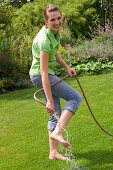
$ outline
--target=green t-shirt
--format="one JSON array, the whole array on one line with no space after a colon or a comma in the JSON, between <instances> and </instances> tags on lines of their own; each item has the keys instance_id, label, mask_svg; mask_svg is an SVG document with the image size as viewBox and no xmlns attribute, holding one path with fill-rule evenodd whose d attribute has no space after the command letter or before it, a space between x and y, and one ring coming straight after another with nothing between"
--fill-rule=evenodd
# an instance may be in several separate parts
<instances>
[{"instance_id":1,"label":"green t-shirt","mask_svg":"<svg viewBox=\"0 0 113 170\"><path fill-rule=\"evenodd\" d=\"M44 25L42 28L36 36L33 42L32 47L33 60L32 63L29 74L33 76L39 75L41 74L40 71L40 50L47 52L49 55L49 69L48 73L50 74L54 74L54 71L53 70L56 60L55 54L57 53L59 47L60 41L60 36L59 32L54 36L50 29L45 27Z\"/></svg>"}]
</instances>

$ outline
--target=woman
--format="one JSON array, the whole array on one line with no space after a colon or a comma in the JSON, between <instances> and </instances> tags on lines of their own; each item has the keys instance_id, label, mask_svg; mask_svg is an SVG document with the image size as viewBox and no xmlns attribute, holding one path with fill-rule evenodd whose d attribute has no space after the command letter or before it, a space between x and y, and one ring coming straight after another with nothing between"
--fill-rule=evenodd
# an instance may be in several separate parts
<instances>
[{"instance_id":1,"label":"woman","mask_svg":"<svg viewBox=\"0 0 113 170\"><path fill-rule=\"evenodd\" d=\"M72 148L70 143L64 140L63 135L63 131L66 125L79 106L82 100L81 95L75 90L63 81L59 83L54 86L50 87L50 83L51 84L59 80L59 78L55 75L53 70L55 63L56 62L57 62L66 69L68 74L71 76L75 76L76 72L65 63L65 62L60 56L57 52L59 47L60 41L60 36L59 31L62 25L62 14L58 7L55 5L48 5L44 10L44 17L45 24L36 36L33 42L32 48L33 58L32 65L30 71L30 78L33 84L39 88L44 88L43 95L47 103L46 106L47 111L50 113L50 118L48 124L49 139L50 151L49 159L57 159L66 160L67 158L62 155L58 153L57 146L58 148L58 142L59 142L66 148L70 149ZM62 98L66 100L67 101L63 108L62 115L61 113L60 98ZM59 122L55 117L53 112L57 112L57 116L59 116L60 117Z\"/></svg>"}]
</instances>

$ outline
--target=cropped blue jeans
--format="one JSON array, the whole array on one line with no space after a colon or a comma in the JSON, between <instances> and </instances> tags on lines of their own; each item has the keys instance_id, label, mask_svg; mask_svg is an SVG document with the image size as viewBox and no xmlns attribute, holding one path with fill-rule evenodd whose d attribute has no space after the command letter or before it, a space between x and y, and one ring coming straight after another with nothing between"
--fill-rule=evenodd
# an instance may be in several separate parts
<instances>
[{"instance_id":1,"label":"cropped blue jeans","mask_svg":"<svg viewBox=\"0 0 113 170\"><path fill-rule=\"evenodd\" d=\"M64 110L68 110L72 112L74 115L79 106L82 101L82 98L80 94L74 89L69 85L63 81L61 81L61 82L53 86L51 86L52 95L54 104L55 110L57 114L57 116L59 116L60 118L61 113L61 109L60 98L62 98L67 101L64 106L63 109ZM42 88L42 82L41 75L37 75L39 76L30 76L31 82L32 82L34 86L38 87L39 89ZM48 130L52 130L52 132L55 128L57 123L57 120L55 116L51 114L50 113L50 117L48 123ZM50 84L52 84L58 81L59 80L61 79L59 78L58 77L54 75L48 74L48 79L49 77ZM46 96L43 90L42 92L44 97L46 102L47 102Z\"/></svg>"}]
</instances>

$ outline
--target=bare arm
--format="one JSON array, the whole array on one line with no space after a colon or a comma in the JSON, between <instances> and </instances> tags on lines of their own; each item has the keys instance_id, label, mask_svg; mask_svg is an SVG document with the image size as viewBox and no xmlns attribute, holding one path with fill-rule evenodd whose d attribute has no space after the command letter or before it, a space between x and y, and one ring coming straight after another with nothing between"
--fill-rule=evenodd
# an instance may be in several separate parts
<instances>
[{"instance_id":1,"label":"bare arm","mask_svg":"<svg viewBox=\"0 0 113 170\"><path fill-rule=\"evenodd\" d=\"M70 76L75 76L76 74L75 70L74 70L68 66L64 60L60 57L60 54L56 53L56 59L57 63L58 63L65 68Z\"/></svg>"},{"instance_id":2,"label":"bare arm","mask_svg":"<svg viewBox=\"0 0 113 170\"><path fill-rule=\"evenodd\" d=\"M51 89L48 77L48 66L49 68L48 64L49 54L47 52L41 51L40 52L40 66L42 81L43 86L45 94L46 94L47 102L46 108L49 113L53 114L55 112L54 107L53 100L52 96Z\"/></svg>"}]
</instances>

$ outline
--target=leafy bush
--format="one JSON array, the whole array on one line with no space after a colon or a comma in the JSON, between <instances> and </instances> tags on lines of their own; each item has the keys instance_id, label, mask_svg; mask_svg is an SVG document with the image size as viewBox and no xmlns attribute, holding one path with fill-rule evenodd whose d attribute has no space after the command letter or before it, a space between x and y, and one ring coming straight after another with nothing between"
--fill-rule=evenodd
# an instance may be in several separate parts
<instances>
[{"instance_id":1,"label":"leafy bush","mask_svg":"<svg viewBox=\"0 0 113 170\"><path fill-rule=\"evenodd\" d=\"M28 73L31 65L32 57L32 43L34 38L43 24L45 22L41 19L43 18L43 13L41 8L42 7L37 4L29 3L28 4L21 6L23 7L15 11L15 16L17 17L13 17L12 23L13 25L13 33L11 37L11 44L12 54L13 58L18 60L23 66L26 74L27 73Z\"/></svg>"},{"instance_id":2,"label":"leafy bush","mask_svg":"<svg viewBox=\"0 0 113 170\"><path fill-rule=\"evenodd\" d=\"M79 74L88 72L91 74L99 74L104 72L108 72L112 70L113 70L112 64L113 58L113 46L112 48L113 40L113 32L112 27L108 21L108 24L106 24L106 31L104 31L104 28L99 25L98 26L94 33L92 37L92 40L84 40L78 39L78 40L73 48L69 45L65 47L67 48L60 52L61 55L68 64L75 69ZM60 67L56 65L55 69L56 73L57 74L61 76L64 75L65 72Z\"/></svg>"},{"instance_id":3,"label":"leafy bush","mask_svg":"<svg viewBox=\"0 0 113 170\"><path fill-rule=\"evenodd\" d=\"M1 0L0 7L0 53L3 54L4 54L6 48L10 48L10 40L12 27L11 26L13 14L13 9L11 5L10 6L9 1L7 1Z\"/></svg>"},{"instance_id":4,"label":"leafy bush","mask_svg":"<svg viewBox=\"0 0 113 170\"><path fill-rule=\"evenodd\" d=\"M70 29L68 25L64 23L64 24L60 31L61 37L61 41L60 42L63 47L64 47L68 44L70 44L72 47L75 41L73 37L72 39L73 36Z\"/></svg>"},{"instance_id":5,"label":"leafy bush","mask_svg":"<svg viewBox=\"0 0 113 170\"><path fill-rule=\"evenodd\" d=\"M14 40L12 38L12 54L11 52L12 57L16 60L22 65L23 65L23 73L24 71L26 75L26 73L28 74L30 66L31 66L32 56L31 58L32 54L32 39L29 35L25 34L23 35L18 36L18 39Z\"/></svg>"},{"instance_id":6,"label":"leafy bush","mask_svg":"<svg viewBox=\"0 0 113 170\"><path fill-rule=\"evenodd\" d=\"M29 84L26 83L26 79L28 79L28 76L24 74L23 75L23 70L24 68L15 60L11 58L10 53L8 54L1 54L0 57L0 93L3 93L8 90L12 90L16 88L25 87L29 85Z\"/></svg>"},{"instance_id":7,"label":"leafy bush","mask_svg":"<svg viewBox=\"0 0 113 170\"><path fill-rule=\"evenodd\" d=\"M112 26L109 24L107 24L106 27L106 31L104 31L104 28L99 25L97 30L94 32L92 40L86 40L82 41L81 46L78 41L78 44L77 42L74 48L71 48L70 55L70 56L72 59L72 65L76 65L80 63L86 63L90 61L96 61L104 63L107 63L109 61L113 61L113 51L112 47L113 41L113 33Z\"/></svg>"},{"instance_id":8,"label":"leafy bush","mask_svg":"<svg viewBox=\"0 0 113 170\"><path fill-rule=\"evenodd\" d=\"M100 62L89 62L86 64L80 64L76 66L73 67L73 69L75 69L78 74L84 73L91 74L96 74L107 73L113 70L113 62L109 62L105 64L104 64Z\"/></svg>"}]
</instances>

